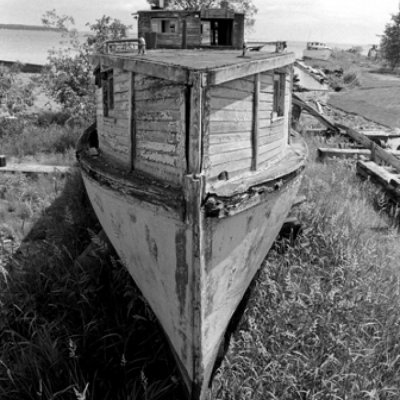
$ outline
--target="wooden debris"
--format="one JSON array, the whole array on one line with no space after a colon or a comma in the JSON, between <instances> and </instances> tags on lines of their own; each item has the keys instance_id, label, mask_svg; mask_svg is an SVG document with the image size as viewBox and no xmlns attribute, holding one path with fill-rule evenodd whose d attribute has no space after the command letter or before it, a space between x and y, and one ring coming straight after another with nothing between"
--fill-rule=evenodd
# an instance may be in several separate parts
<instances>
[{"instance_id":1,"label":"wooden debris","mask_svg":"<svg viewBox=\"0 0 400 400\"><path fill-rule=\"evenodd\" d=\"M318 159L321 161L328 157L349 158L361 158L362 156L371 158L371 150L367 149L345 148L342 149L338 148L318 148ZM400 151L396 150L385 150L396 157L400 157Z\"/></svg>"},{"instance_id":2,"label":"wooden debris","mask_svg":"<svg viewBox=\"0 0 400 400\"><path fill-rule=\"evenodd\" d=\"M382 162L392 166L400 173L400 160L390 153L379 146L373 141L361 133L351 128L340 124L336 124L339 128L344 130L348 136L349 136L354 140L361 144L366 148L372 150L372 158L376 161L382 163Z\"/></svg>"},{"instance_id":3,"label":"wooden debris","mask_svg":"<svg viewBox=\"0 0 400 400\"><path fill-rule=\"evenodd\" d=\"M365 178L370 179L375 182L381 185L386 191L391 198L396 201L400 201L400 175L391 168L377 165L374 161L357 161L357 174Z\"/></svg>"},{"instance_id":4,"label":"wooden debris","mask_svg":"<svg viewBox=\"0 0 400 400\"><path fill-rule=\"evenodd\" d=\"M69 166L57 166L34 164L13 164L11 163L3 167L0 167L0 172L9 173L15 173L38 174L57 174L64 175L70 172L74 168Z\"/></svg>"},{"instance_id":5,"label":"wooden debris","mask_svg":"<svg viewBox=\"0 0 400 400\"><path fill-rule=\"evenodd\" d=\"M313 116L326 127L335 132L339 132L339 128L327 118L318 111L308 104L303 100L295 94L293 92L292 103L295 105L297 105L308 112L309 114Z\"/></svg>"}]
</instances>

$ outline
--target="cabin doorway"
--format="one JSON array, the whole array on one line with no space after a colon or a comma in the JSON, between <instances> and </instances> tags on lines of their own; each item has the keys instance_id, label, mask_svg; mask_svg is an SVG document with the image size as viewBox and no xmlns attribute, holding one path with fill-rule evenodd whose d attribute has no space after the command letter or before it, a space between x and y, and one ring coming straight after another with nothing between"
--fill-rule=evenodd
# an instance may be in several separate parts
<instances>
[{"instance_id":1,"label":"cabin doorway","mask_svg":"<svg viewBox=\"0 0 400 400\"><path fill-rule=\"evenodd\" d=\"M229 19L216 19L214 20L202 21L202 45L221 46L232 46L232 37L233 21Z\"/></svg>"}]
</instances>

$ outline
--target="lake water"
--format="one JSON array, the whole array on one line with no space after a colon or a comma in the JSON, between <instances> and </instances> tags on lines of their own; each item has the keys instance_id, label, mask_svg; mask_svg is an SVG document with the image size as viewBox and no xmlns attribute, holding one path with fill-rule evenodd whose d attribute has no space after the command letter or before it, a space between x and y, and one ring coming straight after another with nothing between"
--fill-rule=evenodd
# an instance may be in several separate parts
<instances>
[{"instance_id":1,"label":"lake water","mask_svg":"<svg viewBox=\"0 0 400 400\"><path fill-rule=\"evenodd\" d=\"M60 33L52 31L26 30L0 29L0 60L9 61L19 61L23 63L30 63L43 65L47 61L48 51L54 48L67 47L61 44L62 37ZM288 51L293 51L297 58L301 58L303 49L305 48L306 43L301 41L297 42L288 41ZM353 46L350 44L327 43L333 48L348 49ZM263 41L263 39L251 39L250 37L249 41ZM80 37L84 38L85 34L83 32ZM365 47L364 52L369 51Z\"/></svg>"}]
</instances>

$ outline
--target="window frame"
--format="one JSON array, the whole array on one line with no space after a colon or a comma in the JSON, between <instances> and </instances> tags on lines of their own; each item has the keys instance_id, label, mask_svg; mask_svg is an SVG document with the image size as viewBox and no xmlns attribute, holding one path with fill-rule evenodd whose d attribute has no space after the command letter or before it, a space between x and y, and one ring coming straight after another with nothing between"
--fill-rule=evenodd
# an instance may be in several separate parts
<instances>
[{"instance_id":1,"label":"window frame","mask_svg":"<svg viewBox=\"0 0 400 400\"><path fill-rule=\"evenodd\" d=\"M158 17L154 17L152 18L151 19L151 28L152 32L156 32L157 34L166 35L175 35L179 34L179 22L178 18L168 18ZM173 27L173 31L171 31L172 26ZM154 29L156 26L156 30Z\"/></svg>"},{"instance_id":2,"label":"window frame","mask_svg":"<svg viewBox=\"0 0 400 400\"><path fill-rule=\"evenodd\" d=\"M108 69L110 70L103 71L101 75L102 88L103 100L103 113L104 117L110 117L110 111L114 111L114 82L113 69Z\"/></svg>"},{"instance_id":3,"label":"window frame","mask_svg":"<svg viewBox=\"0 0 400 400\"><path fill-rule=\"evenodd\" d=\"M274 72L273 87L273 120L283 118L285 114L285 101L286 79L286 74L281 72Z\"/></svg>"}]
</instances>

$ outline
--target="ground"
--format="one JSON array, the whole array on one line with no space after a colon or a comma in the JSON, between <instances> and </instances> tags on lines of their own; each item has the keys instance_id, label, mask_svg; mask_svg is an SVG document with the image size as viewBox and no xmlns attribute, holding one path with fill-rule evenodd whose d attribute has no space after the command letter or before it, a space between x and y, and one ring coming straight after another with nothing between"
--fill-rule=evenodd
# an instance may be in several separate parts
<instances>
[{"instance_id":1,"label":"ground","mask_svg":"<svg viewBox=\"0 0 400 400\"><path fill-rule=\"evenodd\" d=\"M358 114L386 126L393 128L400 128L400 80L399 76L374 73L361 71L360 86L350 91L344 91L332 94L329 99L329 104L348 112Z\"/></svg>"}]
</instances>

